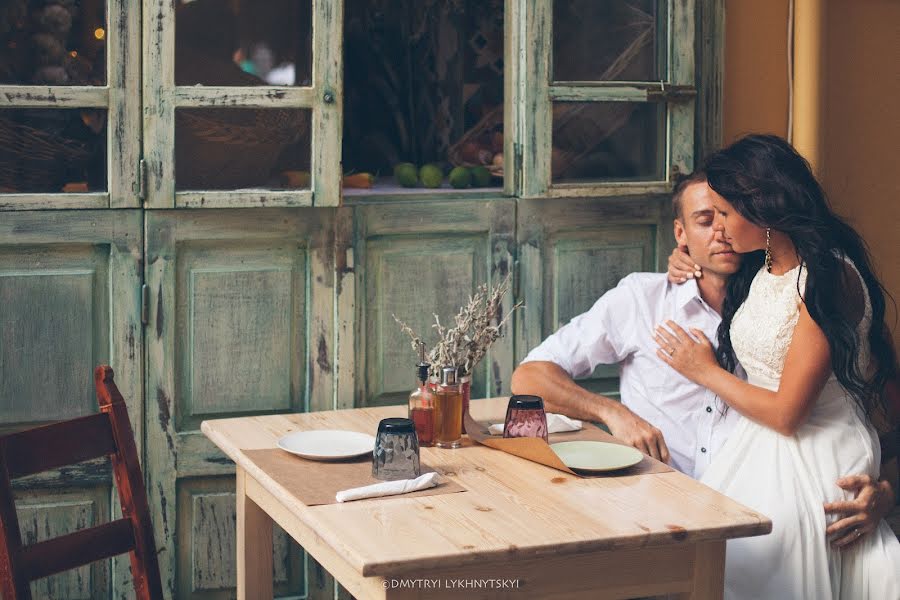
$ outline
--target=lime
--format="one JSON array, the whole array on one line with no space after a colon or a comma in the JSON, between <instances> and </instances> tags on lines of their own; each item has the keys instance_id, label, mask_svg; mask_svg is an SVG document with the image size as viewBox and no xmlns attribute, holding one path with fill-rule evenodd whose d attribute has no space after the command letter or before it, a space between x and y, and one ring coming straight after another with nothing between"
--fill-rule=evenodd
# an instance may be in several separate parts
<instances>
[{"instance_id":1,"label":"lime","mask_svg":"<svg viewBox=\"0 0 900 600\"><path fill-rule=\"evenodd\" d=\"M400 186L407 187L416 187L418 183L418 179L416 166L411 163L405 162L403 163L398 163L394 168L394 176Z\"/></svg>"},{"instance_id":2,"label":"lime","mask_svg":"<svg viewBox=\"0 0 900 600\"><path fill-rule=\"evenodd\" d=\"M469 187L471 180L470 170L462 166L458 166L451 170L448 180L451 186L458 189Z\"/></svg>"},{"instance_id":3,"label":"lime","mask_svg":"<svg viewBox=\"0 0 900 600\"><path fill-rule=\"evenodd\" d=\"M443 179L443 173L439 166L432 164L427 164L422 167L419 172L419 177L423 185L428 188L436 188L440 187Z\"/></svg>"},{"instance_id":4,"label":"lime","mask_svg":"<svg viewBox=\"0 0 900 600\"><path fill-rule=\"evenodd\" d=\"M485 166L477 166L470 169L473 187L488 187L491 183L491 179L492 177L490 172Z\"/></svg>"}]
</instances>

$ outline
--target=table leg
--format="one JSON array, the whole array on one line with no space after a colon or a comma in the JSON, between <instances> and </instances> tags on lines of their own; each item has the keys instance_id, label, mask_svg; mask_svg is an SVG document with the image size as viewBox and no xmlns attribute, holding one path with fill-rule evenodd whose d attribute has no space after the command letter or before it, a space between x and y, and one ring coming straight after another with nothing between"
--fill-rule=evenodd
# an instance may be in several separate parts
<instances>
[{"instance_id":1,"label":"table leg","mask_svg":"<svg viewBox=\"0 0 900 600\"><path fill-rule=\"evenodd\" d=\"M722 600L724 595L725 556L726 550L726 541L714 541L712 542L700 542L696 544L696 554L694 564L694 571L692 579L694 591L676 596L681 600Z\"/></svg>"},{"instance_id":2,"label":"table leg","mask_svg":"<svg viewBox=\"0 0 900 600\"><path fill-rule=\"evenodd\" d=\"M236 469L237 537L237 599L242 600L273 599L273 522L270 516L248 497L246 492L247 476L246 471L238 465Z\"/></svg>"}]
</instances>

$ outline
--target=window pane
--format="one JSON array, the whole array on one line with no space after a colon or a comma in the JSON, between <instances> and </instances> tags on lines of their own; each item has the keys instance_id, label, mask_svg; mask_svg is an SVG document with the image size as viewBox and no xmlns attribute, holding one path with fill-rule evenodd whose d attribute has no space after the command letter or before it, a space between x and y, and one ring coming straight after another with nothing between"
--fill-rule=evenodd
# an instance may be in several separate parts
<instances>
[{"instance_id":1,"label":"window pane","mask_svg":"<svg viewBox=\"0 0 900 600\"><path fill-rule=\"evenodd\" d=\"M666 77L666 0L554 0L553 44L553 81L657 81Z\"/></svg>"},{"instance_id":2,"label":"window pane","mask_svg":"<svg viewBox=\"0 0 900 600\"><path fill-rule=\"evenodd\" d=\"M623 181L662 180L664 171L665 129L665 104L659 103L602 102L587 103L556 102L553 106L553 143L551 163L554 183L576 183L613 180Z\"/></svg>"},{"instance_id":3,"label":"window pane","mask_svg":"<svg viewBox=\"0 0 900 600\"><path fill-rule=\"evenodd\" d=\"M68 0L60 2L28 2L20 0L3 0L0 4L0 84L37 85L106 85L106 0Z\"/></svg>"},{"instance_id":4,"label":"window pane","mask_svg":"<svg viewBox=\"0 0 900 600\"><path fill-rule=\"evenodd\" d=\"M311 113L310 109L299 109L201 108L197 109L175 109L175 142L176 188L180 190L222 190L246 188L290 189L310 189L310 147Z\"/></svg>"},{"instance_id":5,"label":"window pane","mask_svg":"<svg viewBox=\"0 0 900 600\"><path fill-rule=\"evenodd\" d=\"M375 186L383 191L397 191L399 183L393 175L396 164L410 162L417 169L434 162L442 170L440 182L428 175L428 182L450 190L450 169L455 166L491 166L503 156L503 46L504 1L498 0L345 0L343 164L347 172L369 172L379 176ZM494 168L466 178L453 180L459 186L493 187L502 185L502 169ZM424 184L413 176L404 182L421 189Z\"/></svg>"},{"instance_id":6,"label":"window pane","mask_svg":"<svg viewBox=\"0 0 900 600\"><path fill-rule=\"evenodd\" d=\"M102 109L0 109L0 193L43 193L105 191L107 178L106 163L106 123L107 111Z\"/></svg>"},{"instance_id":7,"label":"window pane","mask_svg":"<svg viewBox=\"0 0 900 600\"><path fill-rule=\"evenodd\" d=\"M267 0L263 2L232 2L225 0L176 0L175 85L244 86L271 85L286 85L311 86L312 57L311 41L311 0Z\"/></svg>"}]
</instances>

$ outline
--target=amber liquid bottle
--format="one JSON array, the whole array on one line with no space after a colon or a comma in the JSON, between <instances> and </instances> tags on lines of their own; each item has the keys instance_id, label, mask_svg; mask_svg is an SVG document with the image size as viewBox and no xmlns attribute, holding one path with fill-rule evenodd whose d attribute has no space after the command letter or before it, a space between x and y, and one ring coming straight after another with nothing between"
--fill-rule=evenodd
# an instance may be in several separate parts
<instances>
[{"instance_id":1,"label":"amber liquid bottle","mask_svg":"<svg viewBox=\"0 0 900 600\"><path fill-rule=\"evenodd\" d=\"M453 367L444 367L442 371L441 384L434 393L434 421L435 431L434 438L436 446L443 448L457 448L461 445L462 429L463 395L457 376L457 369Z\"/></svg>"},{"instance_id":2,"label":"amber liquid bottle","mask_svg":"<svg viewBox=\"0 0 900 600\"><path fill-rule=\"evenodd\" d=\"M424 359L424 344L420 345L420 361L417 367L417 381L418 387L409 395L409 417L414 423L420 448L434 445L434 393L428 389L429 365Z\"/></svg>"}]
</instances>

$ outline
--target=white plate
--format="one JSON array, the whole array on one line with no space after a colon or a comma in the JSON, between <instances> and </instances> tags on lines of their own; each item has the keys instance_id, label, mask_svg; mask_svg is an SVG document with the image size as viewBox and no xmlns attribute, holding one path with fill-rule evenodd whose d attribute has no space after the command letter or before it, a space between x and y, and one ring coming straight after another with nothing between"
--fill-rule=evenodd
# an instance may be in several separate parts
<instances>
[{"instance_id":1,"label":"white plate","mask_svg":"<svg viewBox=\"0 0 900 600\"><path fill-rule=\"evenodd\" d=\"M574 470L588 472L601 472L612 471L626 468L641 462L643 457L642 453L633 447L612 443L596 441L571 441L551 444L551 448L561 459L565 465Z\"/></svg>"},{"instance_id":2,"label":"white plate","mask_svg":"<svg viewBox=\"0 0 900 600\"><path fill-rule=\"evenodd\" d=\"M312 430L295 432L284 436L278 440L277 444L279 448L307 459L318 460L337 460L354 457L373 452L376 439L371 435L354 431L336 430Z\"/></svg>"}]
</instances>

